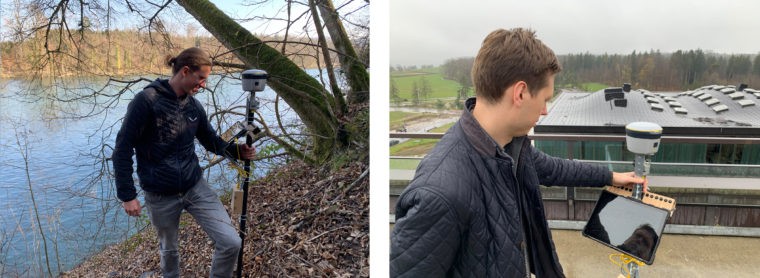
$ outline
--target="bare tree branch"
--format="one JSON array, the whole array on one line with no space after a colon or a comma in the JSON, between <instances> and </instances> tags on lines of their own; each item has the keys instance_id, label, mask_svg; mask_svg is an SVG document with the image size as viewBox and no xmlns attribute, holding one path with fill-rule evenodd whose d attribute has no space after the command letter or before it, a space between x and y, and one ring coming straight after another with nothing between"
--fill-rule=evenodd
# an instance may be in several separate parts
<instances>
[{"instance_id":1,"label":"bare tree branch","mask_svg":"<svg viewBox=\"0 0 760 278\"><path fill-rule=\"evenodd\" d=\"M312 13L318 36L320 47L323 52L323 56L326 62L327 73L330 83L331 90L334 96L333 99L333 109L339 118L343 116L343 114L347 112L347 108L343 94L336 79L325 36L322 30L322 26L314 0L309 0L310 9Z\"/></svg>"}]
</instances>

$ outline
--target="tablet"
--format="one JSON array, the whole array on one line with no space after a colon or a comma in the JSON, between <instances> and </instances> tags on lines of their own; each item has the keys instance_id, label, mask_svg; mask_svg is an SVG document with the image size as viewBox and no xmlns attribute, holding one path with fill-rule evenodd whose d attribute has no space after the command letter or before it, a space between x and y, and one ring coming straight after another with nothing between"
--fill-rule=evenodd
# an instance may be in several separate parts
<instances>
[{"instance_id":1,"label":"tablet","mask_svg":"<svg viewBox=\"0 0 760 278\"><path fill-rule=\"evenodd\" d=\"M669 211L642 202L633 198L617 195L604 189L587 223L582 232L583 235L614 249L629 255L649 265L653 264L655 252L659 244L664 227L669 216Z\"/></svg>"}]
</instances>

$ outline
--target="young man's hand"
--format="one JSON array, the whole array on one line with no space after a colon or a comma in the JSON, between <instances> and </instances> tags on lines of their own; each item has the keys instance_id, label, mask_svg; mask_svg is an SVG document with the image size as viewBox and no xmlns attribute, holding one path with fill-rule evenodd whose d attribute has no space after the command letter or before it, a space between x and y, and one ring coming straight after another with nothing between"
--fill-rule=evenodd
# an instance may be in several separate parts
<instances>
[{"instance_id":1,"label":"young man's hand","mask_svg":"<svg viewBox=\"0 0 760 278\"><path fill-rule=\"evenodd\" d=\"M240 144L238 145L238 149L240 152L240 158L244 160L253 160L255 157L255 149L253 146L249 146L245 144Z\"/></svg>"},{"instance_id":2,"label":"young man's hand","mask_svg":"<svg viewBox=\"0 0 760 278\"><path fill-rule=\"evenodd\" d=\"M127 202L123 202L122 205L125 210L126 213L130 216L140 216L141 212L141 207L140 203L138 199L134 199L132 200Z\"/></svg>"},{"instance_id":3,"label":"young man's hand","mask_svg":"<svg viewBox=\"0 0 760 278\"><path fill-rule=\"evenodd\" d=\"M633 188L634 184L643 184L643 188L644 192L648 192L648 187L646 179L636 177L634 172L630 172L622 173L612 172L612 185L625 187L629 188Z\"/></svg>"}]
</instances>

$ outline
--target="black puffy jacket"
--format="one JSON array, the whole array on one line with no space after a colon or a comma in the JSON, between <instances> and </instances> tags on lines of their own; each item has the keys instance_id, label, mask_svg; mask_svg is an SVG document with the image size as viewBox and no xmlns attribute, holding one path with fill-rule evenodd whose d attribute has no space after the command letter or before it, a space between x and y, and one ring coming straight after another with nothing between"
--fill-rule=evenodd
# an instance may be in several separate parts
<instances>
[{"instance_id":1,"label":"black puffy jacket","mask_svg":"<svg viewBox=\"0 0 760 278\"><path fill-rule=\"evenodd\" d=\"M159 194L172 194L184 192L193 187L202 176L202 172L195 150L195 137L208 151L229 157L237 157L237 145L228 143L218 137L208 120L201 103L192 96L177 97L167 80L157 79L149 84L145 89L137 94L128 106L126 115L117 136L112 158L115 171L117 197L124 202L137 198L133 178L132 157L136 150L137 170L141 188L146 191Z\"/></svg>"},{"instance_id":2,"label":"black puffy jacket","mask_svg":"<svg viewBox=\"0 0 760 278\"><path fill-rule=\"evenodd\" d=\"M514 138L505 152L481 127L471 113L476 100L470 99L462 116L418 166L414 179L399 197L396 207L396 222L391 238L390 277L528 277L531 271L538 277L564 277L563 272L556 254L545 216L539 185L590 186L603 186L611 181L611 172L602 167L549 156L532 147L527 137ZM517 168L513 168L514 162L513 156L517 156Z\"/></svg>"}]
</instances>

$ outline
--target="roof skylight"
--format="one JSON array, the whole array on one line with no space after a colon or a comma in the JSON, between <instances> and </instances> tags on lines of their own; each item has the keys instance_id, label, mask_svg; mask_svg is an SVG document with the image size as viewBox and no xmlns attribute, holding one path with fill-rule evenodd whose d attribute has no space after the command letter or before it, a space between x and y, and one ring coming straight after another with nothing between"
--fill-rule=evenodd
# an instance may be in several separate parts
<instances>
[{"instance_id":1,"label":"roof skylight","mask_svg":"<svg viewBox=\"0 0 760 278\"><path fill-rule=\"evenodd\" d=\"M713 98L703 101L706 105L711 106L716 104L720 104L720 101L714 98Z\"/></svg>"},{"instance_id":2,"label":"roof skylight","mask_svg":"<svg viewBox=\"0 0 760 278\"><path fill-rule=\"evenodd\" d=\"M742 107L746 107L755 105L755 102L751 100L747 99L742 100L737 101Z\"/></svg>"},{"instance_id":3,"label":"roof skylight","mask_svg":"<svg viewBox=\"0 0 760 278\"><path fill-rule=\"evenodd\" d=\"M650 103L651 109L655 111L660 111L658 112L664 111L664 107L661 105L657 103Z\"/></svg>"},{"instance_id":4,"label":"roof skylight","mask_svg":"<svg viewBox=\"0 0 760 278\"><path fill-rule=\"evenodd\" d=\"M713 107L712 106L712 111L713 110L717 113L722 113L720 112L728 111L729 107L723 104L719 104L721 105L717 105Z\"/></svg>"},{"instance_id":5,"label":"roof skylight","mask_svg":"<svg viewBox=\"0 0 760 278\"><path fill-rule=\"evenodd\" d=\"M739 99L743 99L745 96L745 94L741 92L737 92L727 95L732 99L734 100Z\"/></svg>"}]
</instances>

